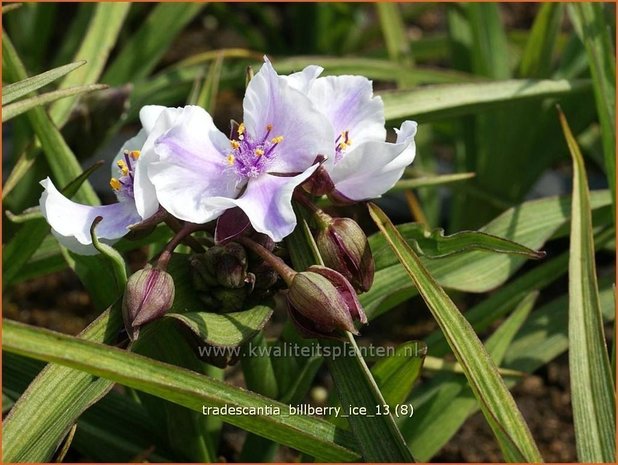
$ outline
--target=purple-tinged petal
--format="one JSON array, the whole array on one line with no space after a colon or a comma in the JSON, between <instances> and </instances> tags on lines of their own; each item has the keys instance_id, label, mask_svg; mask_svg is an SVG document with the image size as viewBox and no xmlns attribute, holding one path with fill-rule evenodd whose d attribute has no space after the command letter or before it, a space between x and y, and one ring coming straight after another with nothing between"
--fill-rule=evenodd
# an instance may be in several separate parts
<instances>
[{"instance_id":1,"label":"purple-tinged petal","mask_svg":"<svg viewBox=\"0 0 618 465\"><path fill-rule=\"evenodd\" d=\"M94 207L80 204L71 201L58 191L50 179L46 179L40 182L44 189L40 199L40 206L43 214L50 225L54 234L64 246L77 253L85 255L92 255L98 253L92 245L90 230L93 221L99 216L103 218L96 228L97 237L107 243L111 243L127 234L130 226L142 220L132 201L125 201L103 206Z\"/></svg>"},{"instance_id":2,"label":"purple-tinged petal","mask_svg":"<svg viewBox=\"0 0 618 465\"><path fill-rule=\"evenodd\" d=\"M134 193L136 208L145 220L156 212L159 206L154 186L148 176L148 166L152 163L158 161L158 156L155 152L154 148L154 144L157 139L173 125L176 120L183 112L184 108L171 108L153 105L143 107L140 111L140 119L147 135L147 137L141 148L141 154L136 166L134 177Z\"/></svg>"},{"instance_id":3,"label":"purple-tinged petal","mask_svg":"<svg viewBox=\"0 0 618 465\"><path fill-rule=\"evenodd\" d=\"M414 138L417 128L417 122L405 121L397 133L397 139L395 143L390 143L374 141L365 142L352 150L335 165L330 174L335 186L336 191L349 199L357 201L379 197L393 186L400 178L404 170L413 160L416 152Z\"/></svg>"},{"instance_id":4,"label":"purple-tinged petal","mask_svg":"<svg viewBox=\"0 0 618 465\"><path fill-rule=\"evenodd\" d=\"M343 75L345 76L330 76L317 79L313 82L308 95L317 108L324 114L331 123L333 127L335 138L347 130L351 141L351 146L348 150L352 149L357 145L369 140L384 141L386 136L383 102L381 98L373 96L372 82L364 77Z\"/></svg>"},{"instance_id":5,"label":"purple-tinged petal","mask_svg":"<svg viewBox=\"0 0 618 465\"><path fill-rule=\"evenodd\" d=\"M255 140L283 136L282 140L277 144L276 153L269 168L269 172L288 173L300 173L312 166L317 156L322 154L332 160L334 153L334 135L330 124L303 93L293 88L277 75L270 62L267 59L262 67L249 83L243 103L244 113L244 121L248 135Z\"/></svg>"},{"instance_id":6,"label":"purple-tinged petal","mask_svg":"<svg viewBox=\"0 0 618 465\"><path fill-rule=\"evenodd\" d=\"M323 71L324 68L314 65L309 65L301 71L285 76L280 76L280 79L284 80L293 88L305 94L307 94L314 82Z\"/></svg>"},{"instance_id":7,"label":"purple-tinged petal","mask_svg":"<svg viewBox=\"0 0 618 465\"><path fill-rule=\"evenodd\" d=\"M337 289L348 307L348 310L353 320L359 321L363 324L367 324L367 318L355 292L352 286L346 278L339 272L327 267L317 265L313 265L306 270L315 272L327 278Z\"/></svg>"},{"instance_id":8,"label":"purple-tinged petal","mask_svg":"<svg viewBox=\"0 0 618 465\"><path fill-rule=\"evenodd\" d=\"M254 179L249 180L246 190L240 198L233 200L234 204L241 208L249 218L253 227L256 231L267 235L276 242L280 241L294 230L297 222L291 202L293 192L296 187L304 181L314 172L318 165L314 165L299 175L292 177L286 177L264 174Z\"/></svg>"},{"instance_id":9,"label":"purple-tinged petal","mask_svg":"<svg viewBox=\"0 0 618 465\"><path fill-rule=\"evenodd\" d=\"M232 205L227 199L237 196L240 181L233 168L227 163L226 158L213 143L213 138L220 139L222 135L216 128L209 114L199 107L186 107L173 126L155 142L155 150L160 160L148 165L148 175L155 187L157 197L161 205L170 213L180 219L201 224L213 220Z\"/></svg>"}]
</instances>

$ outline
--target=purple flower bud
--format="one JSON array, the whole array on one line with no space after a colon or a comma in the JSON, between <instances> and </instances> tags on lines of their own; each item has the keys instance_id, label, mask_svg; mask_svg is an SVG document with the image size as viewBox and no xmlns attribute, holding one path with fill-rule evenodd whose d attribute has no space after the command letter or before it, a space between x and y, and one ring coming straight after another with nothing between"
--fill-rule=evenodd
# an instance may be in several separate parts
<instances>
[{"instance_id":1,"label":"purple flower bud","mask_svg":"<svg viewBox=\"0 0 618 465\"><path fill-rule=\"evenodd\" d=\"M336 271L322 266L311 266L306 271L297 273L294 277L287 293L288 308L293 321L304 335L310 337L334 336L337 330L348 331L358 334L353 321L359 321L364 324L368 322L354 290L345 277Z\"/></svg>"},{"instance_id":2,"label":"purple flower bud","mask_svg":"<svg viewBox=\"0 0 618 465\"><path fill-rule=\"evenodd\" d=\"M163 316L171 307L174 301L175 289L172 276L168 272L149 266L131 275L127 283L123 300L122 311L125 328L131 340L135 340L138 336L140 327Z\"/></svg>"},{"instance_id":3,"label":"purple flower bud","mask_svg":"<svg viewBox=\"0 0 618 465\"><path fill-rule=\"evenodd\" d=\"M369 290L373 282L375 265L366 235L356 222L348 218L335 218L322 227L316 238L318 248L326 266L338 271L349 281L358 292L365 292Z\"/></svg>"}]
</instances>

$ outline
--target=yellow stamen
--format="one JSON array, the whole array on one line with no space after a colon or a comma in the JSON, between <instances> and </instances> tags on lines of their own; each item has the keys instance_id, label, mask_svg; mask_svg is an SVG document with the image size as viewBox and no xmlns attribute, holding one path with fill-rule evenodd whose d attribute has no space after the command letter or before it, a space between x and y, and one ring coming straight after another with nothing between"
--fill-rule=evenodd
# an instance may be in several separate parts
<instances>
[{"instance_id":1,"label":"yellow stamen","mask_svg":"<svg viewBox=\"0 0 618 465\"><path fill-rule=\"evenodd\" d=\"M255 155L259 157L260 156L264 155L264 153L265 153L263 149L258 148L256 149L255 150Z\"/></svg>"},{"instance_id":2,"label":"yellow stamen","mask_svg":"<svg viewBox=\"0 0 618 465\"><path fill-rule=\"evenodd\" d=\"M121 185L120 181L116 178L111 178L110 182L110 186L113 190L117 191L121 189Z\"/></svg>"},{"instance_id":3,"label":"yellow stamen","mask_svg":"<svg viewBox=\"0 0 618 465\"><path fill-rule=\"evenodd\" d=\"M273 144L277 144L281 143L284 139L284 137L282 136L278 136L273 138L272 137L271 141Z\"/></svg>"},{"instance_id":4,"label":"yellow stamen","mask_svg":"<svg viewBox=\"0 0 618 465\"><path fill-rule=\"evenodd\" d=\"M229 165L233 165L235 160L235 158L233 154L229 154L227 157L227 162Z\"/></svg>"},{"instance_id":5,"label":"yellow stamen","mask_svg":"<svg viewBox=\"0 0 618 465\"><path fill-rule=\"evenodd\" d=\"M231 140L230 142L233 149L237 150L240 146L240 144L239 142L235 140Z\"/></svg>"},{"instance_id":6,"label":"yellow stamen","mask_svg":"<svg viewBox=\"0 0 618 465\"><path fill-rule=\"evenodd\" d=\"M120 169L123 176L124 176L128 175L129 171L129 170L124 160L118 160L117 165Z\"/></svg>"},{"instance_id":7,"label":"yellow stamen","mask_svg":"<svg viewBox=\"0 0 618 465\"><path fill-rule=\"evenodd\" d=\"M237 129L237 131L239 135L243 135L245 131L245 127L244 123L240 123Z\"/></svg>"},{"instance_id":8,"label":"yellow stamen","mask_svg":"<svg viewBox=\"0 0 618 465\"><path fill-rule=\"evenodd\" d=\"M130 156L135 160L136 160L140 157L141 153L141 151L139 150L134 150L130 152Z\"/></svg>"}]
</instances>

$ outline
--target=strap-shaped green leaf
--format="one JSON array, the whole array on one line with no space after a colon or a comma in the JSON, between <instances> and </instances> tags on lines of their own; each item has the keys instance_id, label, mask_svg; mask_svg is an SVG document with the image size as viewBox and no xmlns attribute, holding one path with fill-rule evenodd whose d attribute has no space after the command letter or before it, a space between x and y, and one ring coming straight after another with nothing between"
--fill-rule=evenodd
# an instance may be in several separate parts
<instances>
[{"instance_id":1,"label":"strap-shaped green leaf","mask_svg":"<svg viewBox=\"0 0 618 465\"><path fill-rule=\"evenodd\" d=\"M112 347L7 320L3 322L3 345L5 350L38 359L56 363L89 373L93 376L112 381L149 393L202 413L203 407L249 409L272 409L271 414L241 415L226 415L224 421L316 457L320 461L355 461L360 456L353 450L356 446L348 433L337 428L325 421L310 417L290 415L289 406L205 376ZM5 424L4 447L6 462L6 446L11 443L7 438Z\"/></svg>"},{"instance_id":2,"label":"strap-shaped green leaf","mask_svg":"<svg viewBox=\"0 0 618 465\"><path fill-rule=\"evenodd\" d=\"M573 161L573 186L569 265L569 363L573 409L578 457L582 462L615 462L616 433L615 424L615 395L603 325L597 282L589 192L583 158L564 115L561 111L559 117Z\"/></svg>"},{"instance_id":3,"label":"strap-shaped green leaf","mask_svg":"<svg viewBox=\"0 0 618 465\"><path fill-rule=\"evenodd\" d=\"M523 418L490 357L473 329L448 296L427 270L418 257L401 236L385 214L375 204L369 204L369 210L371 215L409 275L437 321L457 359L464 369L466 376L475 395L482 407L483 412L500 443L507 460L538 462L542 460L537 447Z\"/></svg>"},{"instance_id":4,"label":"strap-shaped green leaf","mask_svg":"<svg viewBox=\"0 0 618 465\"><path fill-rule=\"evenodd\" d=\"M584 80L577 81L557 80L525 80L510 80L474 83L450 84L427 86L419 89L400 91L386 91L379 94L384 102L386 119L391 120L409 118L415 118L425 121L431 119L452 117L476 113L501 104L525 100L555 97L590 88L590 81Z\"/></svg>"},{"instance_id":5,"label":"strap-shaped green leaf","mask_svg":"<svg viewBox=\"0 0 618 465\"><path fill-rule=\"evenodd\" d=\"M35 76L21 80L12 84L5 85L2 90L2 106L6 105L56 80L79 67L84 65L86 61L73 62L50 70ZM5 109L3 107L3 118Z\"/></svg>"}]
</instances>

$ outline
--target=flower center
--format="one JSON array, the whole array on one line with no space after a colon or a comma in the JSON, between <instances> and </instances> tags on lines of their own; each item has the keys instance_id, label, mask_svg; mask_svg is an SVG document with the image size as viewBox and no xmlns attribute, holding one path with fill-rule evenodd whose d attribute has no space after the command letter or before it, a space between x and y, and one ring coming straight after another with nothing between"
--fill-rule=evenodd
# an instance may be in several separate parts
<instances>
[{"instance_id":1,"label":"flower center","mask_svg":"<svg viewBox=\"0 0 618 465\"><path fill-rule=\"evenodd\" d=\"M335 155L335 160L336 162L340 161L343 157L346 150L351 144L352 146L352 141L349 137L349 131L344 129L338 136L335 141L336 150Z\"/></svg>"},{"instance_id":2,"label":"flower center","mask_svg":"<svg viewBox=\"0 0 618 465\"><path fill-rule=\"evenodd\" d=\"M117 165L119 172L119 176L110 178L110 185L120 200L127 198L134 198L133 188L135 164L141 154L139 150L128 151L130 150L124 150L123 154L125 158L118 160Z\"/></svg>"},{"instance_id":3,"label":"flower center","mask_svg":"<svg viewBox=\"0 0 618 465\"><path fill-rule=\"evenodd\" d=\"M246 132L244 124L241 123L237 129L237 139L230 140L231 150L226 159L228 164L233 167L239 176L245 178L255 178L264 172L277 153L276 148L283 140L283 136L271 137L272 126L270 123L266 128L266 132L264 136L261 140L254 139Z\"/></svg>"}]
</instances>

